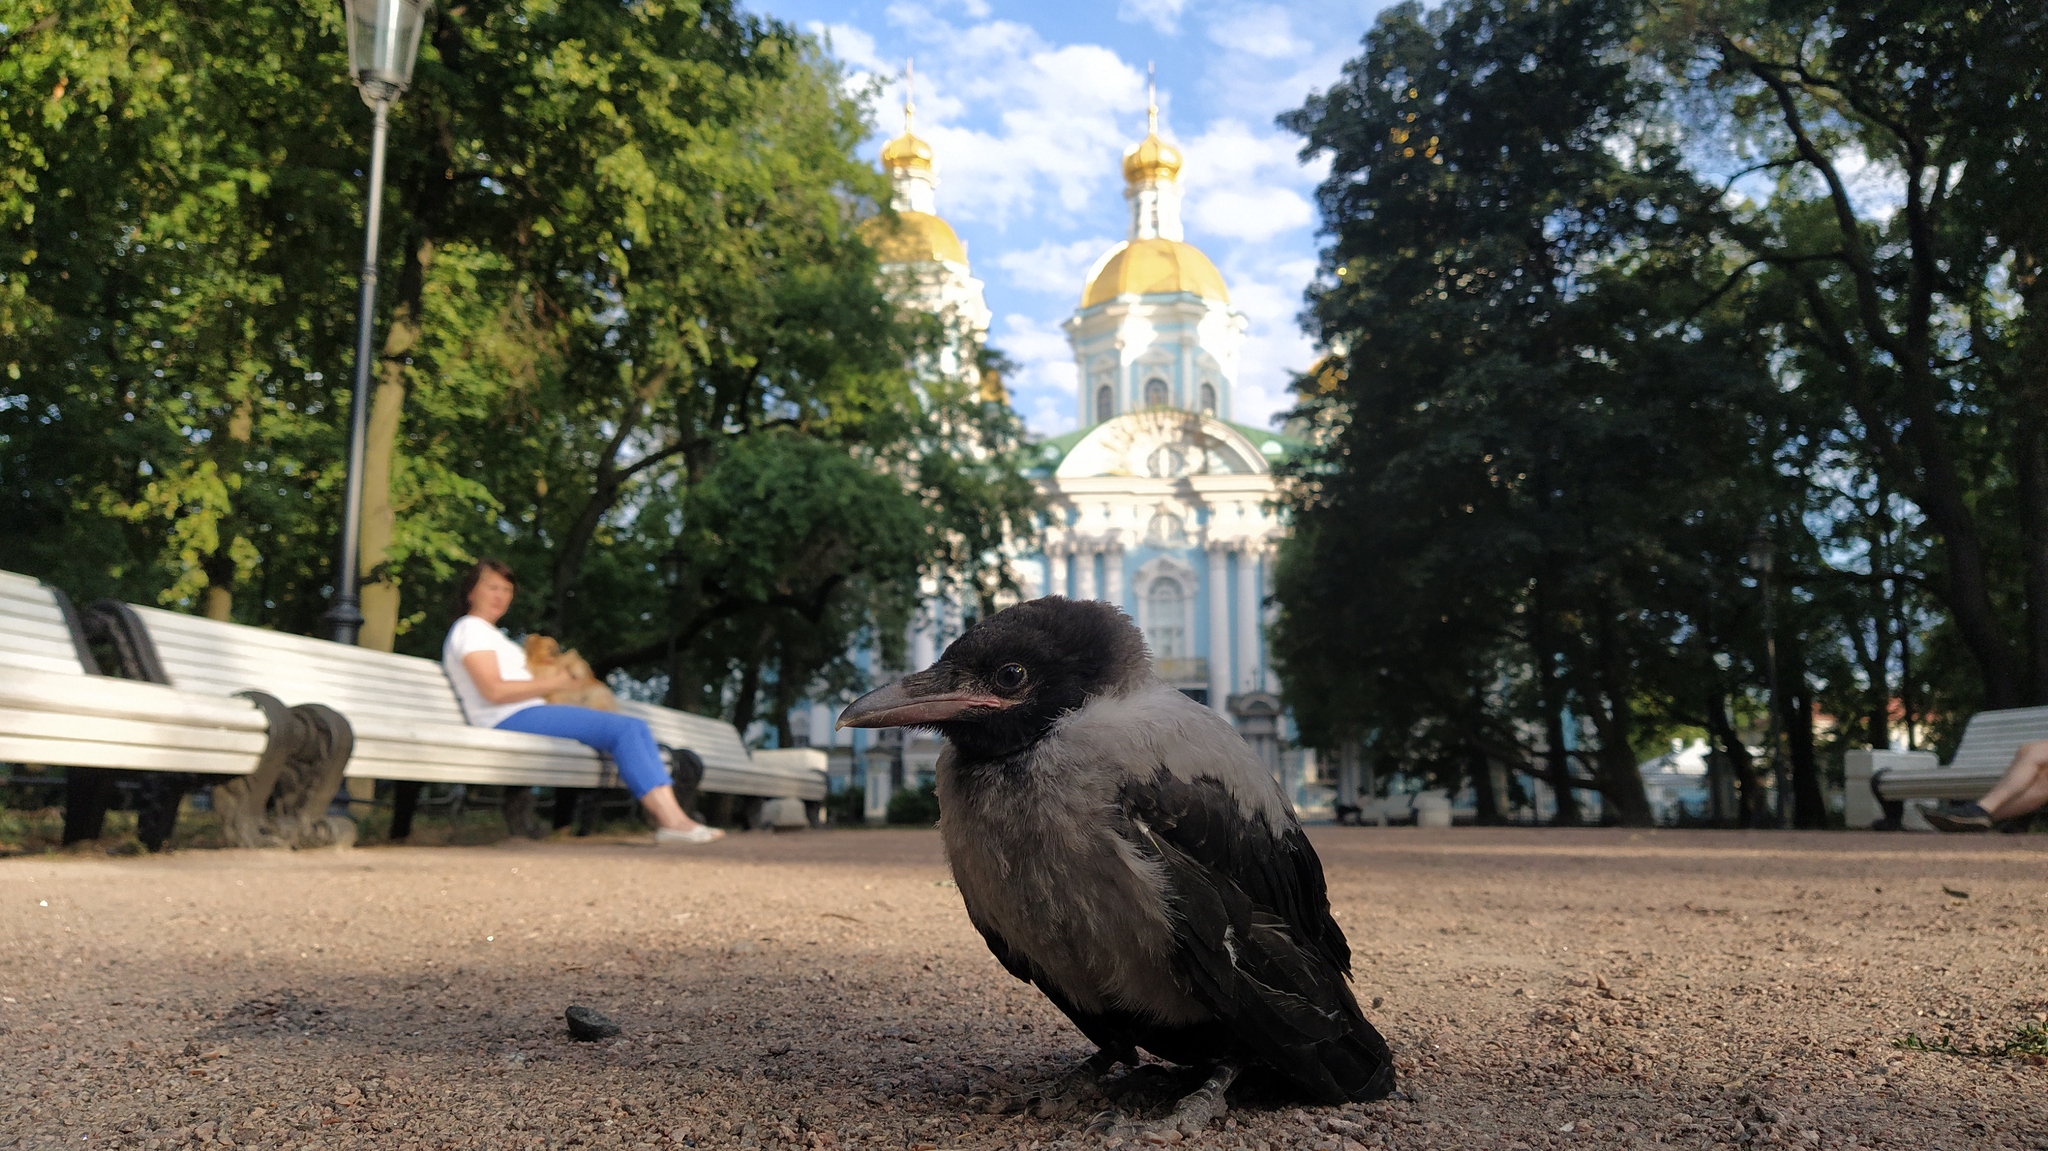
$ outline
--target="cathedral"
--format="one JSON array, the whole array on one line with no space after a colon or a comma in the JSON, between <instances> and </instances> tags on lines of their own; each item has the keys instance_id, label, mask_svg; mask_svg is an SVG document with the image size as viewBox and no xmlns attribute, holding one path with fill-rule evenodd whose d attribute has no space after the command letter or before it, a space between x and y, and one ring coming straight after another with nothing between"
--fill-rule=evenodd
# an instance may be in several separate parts
<instances>
[{"instance_id":1,"label":"cathedral","mask_svg":"<svg viewBox=\"0 0 2048 1151\"><path fill-rule=\"evenodd\" d=\"M1078 374L1077 430L1039 446L1038 478L1051 509L1035 553L1018 557L1033 594L1060 594L1115 602L1141 626L1153 651L1162 679L1242 723L1275 715L1262 636L1274 544L1282 526L1269 504L1276 494L1270 465L1288 448L1281 436L1230 422L1246 319L1230 303L1227 285L1214 264L1183 236L1179 151L1159 137L1155 106L1147 136L1125 153L1122 165L1129 216L1127 238L1102 254L1089 272L1074 314L1064 323Z\"/></svg>"},{"instance_id":2,"label":"cathedral","mask_svg":"<svg viewBox=\"0 0 2048 1151\"><path fill-rule=\"evenodd\" d=\"M1181 152L1159 136L1155 102L1145 138L1127 150L1121 163L1129 212L1127 238L1098 257L1080 288L1077 308L1063 324L1077 367L1076 430L1033 445L1033 474L1048 507L1040 533L1011 558L1026 598L1055 594L1114 602L1142 628L1163 680L1231 719L1273 767L1298 787L1303 758L1280 751L1285 719L1268 667L1263 636L1275 544L1284 527L1270 505L1276 494L1272 466L1291 446L1282 436L1232 422L1234 390L1247 321L1232 303L1223 275L1201 250L1186 241L1181 218ZM876 238L885 273L901 284L911 305L949 318L963 341L944 368L968 372L991 315L960 239L937 211L934 150L912 132L912 106L905 101L905 132L881 149L900 226ZM834 774L866 778L870 819L883 813L890 788L928 777L939 747L928 737L830 731L831 712L819 707L813 714L812 739L834 747ZM910 634L910 671L927 667L966 624L959 606L934 593Z\"/></svg>"}]
</instances>

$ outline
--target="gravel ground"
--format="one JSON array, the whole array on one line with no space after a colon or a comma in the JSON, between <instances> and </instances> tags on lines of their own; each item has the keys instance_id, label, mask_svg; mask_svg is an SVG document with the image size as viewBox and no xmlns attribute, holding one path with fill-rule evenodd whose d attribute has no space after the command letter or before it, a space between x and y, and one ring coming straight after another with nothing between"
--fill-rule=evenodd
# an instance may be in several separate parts
<instances>
[{"instance_id":1,"label":"gravel ground","mask_svg":"<svg viewBox=\"0 0 2048 1151\"><path fill-rule=\"evenodd\" d=\"M269 1147L1087 1147L1081 1123L970 1114L967 1093L1047 1077L1091 1049L1034 991L1003 974L967 923L931 831L852 831L736 836L694 854L594 842L288 853L194 851L148 858L25 857L0 862L0 1147L246 1145ZM1313 833L1357 959L1357 992L1398 1052L1405 1098L1344 1109L1248 1104L1194 1143L1228 1148L1691 1147L1730 1142L1813 1148L2048 1148L2048 1060L2022 1053L1988 1057L1898 1047L1908 1034L1965 1049L1999 1044L2048 1016L2048 844L2035 837L1941 838L1843 834L1318 828ZM568 1004L594 1005L624 1026L621 1038L574 1044L561 1021Z\"/></svg>"}]
</instances>

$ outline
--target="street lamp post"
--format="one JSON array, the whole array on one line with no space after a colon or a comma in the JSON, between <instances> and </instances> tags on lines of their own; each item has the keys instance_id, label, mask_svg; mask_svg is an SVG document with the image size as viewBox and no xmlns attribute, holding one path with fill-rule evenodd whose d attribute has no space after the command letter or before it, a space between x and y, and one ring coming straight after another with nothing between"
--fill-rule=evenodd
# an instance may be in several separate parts
<instances>
[{"instance_id":1,"label":"street lamp post","mask_svg":"<svg viewBox=\"0 0 2048 1151\"><path fill-rule=\"evenodd\" d=\"M364 257L360 278L358 332L352 396L342 532L336 568L333 600L325 618L331 640L354 645L363 622L357 584L363 498L362 475L366 446L378 246L389 109L409 85L425 18L434 0L345 0L350 69L364 101L374 112Z\"/></svg>"}]
</instances>

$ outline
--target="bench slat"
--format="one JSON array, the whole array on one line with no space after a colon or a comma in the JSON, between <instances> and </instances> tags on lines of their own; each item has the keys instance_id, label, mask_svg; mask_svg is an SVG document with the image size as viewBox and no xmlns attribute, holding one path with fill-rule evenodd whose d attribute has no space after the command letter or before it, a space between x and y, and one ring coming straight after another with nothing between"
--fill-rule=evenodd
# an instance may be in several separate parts
<instances>
[{"instance_id":1,"label":"bench slat","mask_svg":"<svg viewBox=\"0 0 2048 1151\"><path fill-rule=\"evenodd\" d=\"M584 761L544 756L501 756L476 762L466 762L438 753L428 758L417 745L373 743L359 744L344 773L349 778L393 779L435 783L560 787L620 787L616 772L593 756Z\"/></svg>"},{"instance_id":2,"label":"bench slat","mask_svg":"<svg viewBox=\"0 0 2048 1151\"><path fill-rule=\"evenodd\" d=\"M72 737L45 739L0 735L0 761L71 767L91 767L230 775L247 775L254 771L261 753L154 748L122 743L103 743Z\"/></svg>"},{"instance_id":3,"label":"bench slat","mask_svg":"<svg viewBox=\"0 0 2048 1151\"><path fill-rule=\"evenodd\" d=\"M62 656L47 656L28 653L0 650L0 668L13 669L45 675L87 678L74 653L67 653Z\"/></svg>"},{"instance_id":4,"label":"bench slat","mask_svg":"<svg viewBox=\"0 0 2048 1151\"><path fill-rule=\"evenodd\" d=\"M47 677L0 668L0 707L63 713L74 716L137 719L196 727L210 727L259 733L267 731L267 721L262 711L246 700L191 693L156 684L89 676Z\"/></svg>"},{"instance_id":5,"label":"bench slat","mask_svg":"<svg viewBox=\"0 0 2048 1151\"><path fill-rule=\"evenodd\" d=\"M158 747L167 751L241 753L256 757L265 749L266 737L262 731L240 731L223 728L100 716L92 717L84 738L92 742L144 748ZM80 736L80 716L72 713L8 708L0 710L0 736L59 741Z\"/></svg>"}]
</instances>

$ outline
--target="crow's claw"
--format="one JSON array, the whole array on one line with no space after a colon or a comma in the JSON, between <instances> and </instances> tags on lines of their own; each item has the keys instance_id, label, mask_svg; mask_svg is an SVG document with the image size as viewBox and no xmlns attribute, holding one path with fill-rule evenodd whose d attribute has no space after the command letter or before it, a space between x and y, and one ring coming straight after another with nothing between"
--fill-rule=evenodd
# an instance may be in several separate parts
<instances>
[{"instance_id":1,"label":"crow's claw","mask_svg":"<svg viewBox=\"0 0 2048 1151\"><path fill-rule=\"evenodd\" d=\"M1204 1130L1227 1110L1226 1093L1241 1071L1235 1064L1225 1063L1218 1065L1208 1079L1198 1089L1181 1099L1166 1117L1155 1123L1144 1123L1132 1120L1115 1108L1097 1114L1087 1127L1087 1133L1111 1142L1131 1141L1150 1144L1177 1143Z\"/></svg>"}]
</instances>

